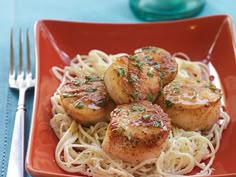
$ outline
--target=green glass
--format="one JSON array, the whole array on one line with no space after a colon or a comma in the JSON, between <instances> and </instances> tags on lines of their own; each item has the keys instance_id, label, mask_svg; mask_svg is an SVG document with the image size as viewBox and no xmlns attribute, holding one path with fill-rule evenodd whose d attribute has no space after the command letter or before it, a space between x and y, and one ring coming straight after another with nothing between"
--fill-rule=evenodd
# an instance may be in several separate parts
<instances>
[{"instance_id":1,"label":"green glass","mask_svg":"<svg viewBox=\"0 0 236 177\"><path fill-rule=\"evenodd\" d=\"M198 14L203 8L205 4L205 0L130 0L130 6L135 15L139 18L146 21L156 21L173 20L185 18L192 17Z\"/></svg>"}]
</instances>

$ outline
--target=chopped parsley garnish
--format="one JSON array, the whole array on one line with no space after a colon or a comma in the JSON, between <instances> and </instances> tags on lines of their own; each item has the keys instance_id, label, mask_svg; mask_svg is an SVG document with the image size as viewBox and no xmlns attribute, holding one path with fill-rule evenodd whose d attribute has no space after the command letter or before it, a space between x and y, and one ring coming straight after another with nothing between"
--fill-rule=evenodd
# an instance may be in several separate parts
<instances>
[{"instance_id":1,"label":"chopped parsley garnish","mask_svg":"<svg viewBox=\"0 0 236 177\"><path fill-rule=\"evenodd\" d=\"M163 71L159 71L160 78L163 78L165 76L165 72Z\"/></svg>"},{"instance_id":2,"label":"chopped parsley garnish","mask_svg":"<svg viewBox=\"0 0 236 177\"><path fill-rule=\"evenodd\" d=\"M175 69L177 68L172 68L171 71L172 75L174 72L175 74L177 70Z\"/></svg>"},{"instance_id":3,"label":"chopped parsley garnish","mask_svg":"<svg viewBox=\"0 0 236 177\"><path fill-rule=\"evenodd\" d=\"M96 88L85 88L85 91L88 92L94 92L98 89Z\"/></svg>"},{"instance_id":4,"label":"chopped parsley garnish","mask_svg":"<svg viewBox=\"0 0 236 177\"><path fill-rule=\"evenodd\" d=\"M145 63L149 64L150 66L153 62L153 60L149 57L151 56L144 56L144 59Z\"/></svg>"},{"instance_id":5,"label":"chopped parsley garnish","mask_svg":"<svg viewBox=\"0 0 236 177\"><path fill-rule=\"evenodd\" d=\"M150 93L149 94L148 92L147 97L146 99L149 101L152 101L153 99L153 95Z\"/></svg>"},{"instance_id":6,"label":"chopped parsley garnish","mask_svg":"<svg viewBox=\"0 0 236 177\"><path fill-rule=\"evenodd\" d=\"M73 80L72 83L77 86L81 85L80 84L80 81L78 80Z\"/></svg>"},{"instance_id":7,"label":"chopped parsley garnish","mask_svg":"<svg viewBox=\"0 0 236 177\"><path fill-rule=\"evenodd\" d=\"M133 83L137 81L139 80L137 79L139 79L137 75L131 73L130 77L128 81L128 82L132 84Z\"/></svg>"},{"instance_id":8,"label":"chopped parsley garnish","mask_svg":"<svg viewBox=\"0 0 236 177\"><path fill-rule=\"evenodd\" d=\"M150 48L153 53L156 53L158 50L158 48L154 47L150 47Z\"/></svg>"},{"instance_id":9,"label":"chopped parsley garnish","mask_svg":"<svg viewBox=\"0 0 236 177\"><path fill-rule=\"evenodd\" d=\"M145 114L141 117L145 120L146 120L150 119L152 115L150 114Z\"/></svg>"},{"instance_id":10,"label":"chopped parsley garnish","mask_svg":"<svg viewBox=\"0 0 236 177\"><path fill-rule=\"evenodd\" d=\"M179 82L175 81L173 81L169 84L172 86L178 86L179 84Z\"/></svg>"},{"instance_id":11,"label":"chopped parsley garnish","mask_svg":"<svg viewBox=\"0 0 236 177\"><path fill-rule=\"evenodd\" d=\"M119 77L126 76L126 72L125 72L124 68L118 67L114 69L117 71L117 74Z\"/></svg>"},{"instance_id":12,"label":"chopped parsley garnish","mask_svg":"<svg viewBox=\"0 0 236 177\"><path fill-rule=\"evenodd\" d=\"M147 47L143 47L142 50L149 50L153 52L154 53L155 53L159 50L158 49L157 47L149 46L145 46Z\"/></svg>"},{"instance_id":13,"label":"chopped parsley garnish","mask_svg":"<svg viewBox=\"0 0 236 177\"><path fill-rule=\"evenodd\" d=\"M135 105L131 107L131 110L134 111L140 111L140 112L144 111L144 107L137 105Z\"/></svg>"},{"instance_id":14,"label":"chopped parsley garnish","mask_svg":"<svg viewBox=\"0 0 236 177\"><path fill-rule=\"evenodd\" d=\"M139 141L140 140L136 139L134 141L134 145L138 145Z\"/></svg>"},{"instance_id":15,"label":"chopped parsley garnish","mask_svg":"<svg viewBox=\"0 0 236 177\"><path fill-rule=\"evenodd\" d=\"M167 107L172 107L173 105L173 103L169 100L165 100L165 103Z\"/></svg>"},{"instance_id":16,"label":"chopped parsley garnish","mask_svg":"<svg viewBox=\"0 0 236 177\"><path fill-rule=\"evenodd\" d=\"M120 133L124 132L126 130L121 126L119 126L118 129Z\"/></svg>"},{"instance_id":17,"label":"chopped parsley garnish","mask_svg":"<svg viewBox=\"0 0 236 177\"><path fill-rule=\"evenodd\" d=\"M141 71L142 71L142 67L144 63L140 60L138 60L134 62L131 63L136 67Z\"/></svg>"},{"instance_id":18,"label":"chopped parsley garnish","mask_svg":"<svg viewBox=\"0 0 236 177\"><path fill-rule=\"evenodd\" d=\"M98 106L103 107L108 103L104 100L100 101L97 103Z\"/></svg>"},{"instance_id":19,"label":"chopped parsley garnish","mask_svg":"<svg viewBox=\"0 0 236 177\"><path fill-rule=\"evenodd\" d=\"M154 127L161 127L162 125L162 121L158 120L156 120L153 124Z\"/></svg>"},{"instance_id":20,"label":"chopped parsley garnish","mask_svg":"<svg viewBox=\"0 0 236 177\"><path fill-rule=\"evenodd\" d=\"M80 109L84 107L84 104L80 101L78 101L74 103L75 107Z\"/></svg>"},{"instance_id":21,"label":"chopped parsley garnish","mask_svg":"<svg viewBox=\"0 0 236 177\"><path fill-rule=\"evenodd\" d=\"M149 72L148 70L147 75L152 78L154 77L154 74L150 71Z\"/></svg>"},{"instance_id":22,"label":"chopped parsley garnish","mask_svg":"<svg viewBox=\"0 0 236 177\"><path fill-rule=\"evenodd\" d=\"M216 86L211 82L209 82L209 89L214 92L217 90Z\"/></svg>"},{"instance_id":23,"label":"chopped parsley garnish","mask_svg":"<svg viewBox=\"0 0 236 177\"><path fill-rule=\"evenodd\" d=\"M154 66L155 69L159 71L160 70L160 66L159 63L155 63Z\"/></svg>"},{"instance_id":24,"label":"chopped parsley garnish","mask_svg":"<svg viewBox=\"0 0 236 177\"><path fill-rule=\"evenodd\" d=\"M134 99L136 99L138 95L138 92L137 91L133 91L131 95Z\"/></svg>"},{"instance_id":25,"label":"chopped parsley garnish","mask_svg":"<svg viewBox=\"0 0 236 177\"><path fill-rule=\"evenodd\" d=\"M103 142L103 138L100 137L98 138L97 139L101 145Z\"/></svg>"},{"instance_id":26,"label":"chopped parsley garnish","mask_svg":"<svg viewBox=\"0 0 236 177\"><path fill-rule=\"evenodd\" d=\"M62 93L62 96L65 98L75 97L75 94L66 93Z\"/></svg>"},{"instance_id":27,"label":"chopped parsley garnish","mask_svg":"<svg viewBox=\"0 0 236 177\"><path fill-rule=\"evenodd\" d=\"M180 88L176 87L174 87L173 90L175 93L180 93Z\"/></svg>"},{"instance_id":28,"label":"chopped parsley garnish","mask_svg":"<svg viewBox=\"0 0 236 177\"><path fill-rule=\"evenodd\" d=\"M162 95L162 91L160 91L162 90L158 91L157 95L157 99Z\"/></svg>"},{"instance_id":29,"label":"chopped parsley garnish","mask_svg":"<svg viewBox=\"0 0 236 177\"><path fill-rule=\"evenodd\" d=\"M136 60L136 56L130 55L127 57L131 60Z\"/></svg>"},{"instance_id":30,"label":"chopped parsley garnish","mask_svg":"<svg viewBox=\"0 0 236 177\"><path fill-rule=\"evenodd\" d=\"M96 81L103 81L103 79L97 76L90 75L86 75L88 76L85 76L85 80L87 80L83 83L87 84L91 84L91 82Z\"/></svg>"}]
</instances>

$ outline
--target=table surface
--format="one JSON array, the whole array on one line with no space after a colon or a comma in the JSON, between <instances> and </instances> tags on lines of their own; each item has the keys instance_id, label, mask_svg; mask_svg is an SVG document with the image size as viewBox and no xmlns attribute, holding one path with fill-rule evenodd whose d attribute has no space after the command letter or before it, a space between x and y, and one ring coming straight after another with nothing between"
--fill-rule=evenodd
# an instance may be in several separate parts
<instances>
[{"instance_id":1,"label":"table surface","mask_svg":"<svg viewBox=\"0 0 236 177\"><path fill-rule=\"evenodd\" d=\"M121 23L142 23L144 22L136 18L130 10L128 0L105 0L101 1L89 0L60 0L62 1L54 0L9 0L11 1L4 0L0 0L0 77L1 75L0 84L0 127L0 177L5 177L7 169L12 134L14 122L14 116L17 104L18 92L10 89L9 90L8 83L9 54L10 38L10 30L12 26L17 29L21 28L24 32L27 28L31 31L31 39L33 35L33 26L35 22L40 19L49 19L70 20L84 22L98 22ZM236 21L236 0L206 0L206 4L202 12L197 16L205 16L217 14L228 14ZM34 91L30 90L25 97L27 101L26 106L27 110L26 139L27 141L29 134L32 110L33 98ZM28 173L27 176L31 176Z\"/></svg>"}]
</instances>

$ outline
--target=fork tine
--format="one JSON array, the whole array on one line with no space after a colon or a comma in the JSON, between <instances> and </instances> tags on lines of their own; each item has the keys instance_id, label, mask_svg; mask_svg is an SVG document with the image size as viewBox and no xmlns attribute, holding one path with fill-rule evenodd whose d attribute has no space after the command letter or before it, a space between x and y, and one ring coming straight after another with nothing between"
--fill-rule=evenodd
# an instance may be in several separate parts
<instances>
[{"instance_id":1,"label":"fork tine","mask_svg":"<svg viewBox=\"0 0 236 177\"><path fill-rule=\"evenodd\" d=\"M14 71L14 31L12 27L11 32L10 39L11 37L10 42L10 75L13 76L14 76L15 72Z\"/></svg>"},{"instance_id":2,"label":"fork tine","mask_svg":"<svg viewBox=\"0 0 236 177\"><path fill-rule=\"evenodd\" d=\"M23 49L22 44L23 46L22 42L23 44L22 37L22 32L20 28L19 37L19 65L18 72L19 76L22 76L23 74Z\"/></svg>"},{"instance_id":3,"label":"fork tine","mask_svg":"<svg viewBox=\"0 0 236 177\"><path fill-rule=\"evenodd\" d=\"M27 51L27 74L31 74L31 60L30 51L31 53L30 48L30 44L29 33L29 29L27 29L26 39Z\"/></svg>"}]
</instances>

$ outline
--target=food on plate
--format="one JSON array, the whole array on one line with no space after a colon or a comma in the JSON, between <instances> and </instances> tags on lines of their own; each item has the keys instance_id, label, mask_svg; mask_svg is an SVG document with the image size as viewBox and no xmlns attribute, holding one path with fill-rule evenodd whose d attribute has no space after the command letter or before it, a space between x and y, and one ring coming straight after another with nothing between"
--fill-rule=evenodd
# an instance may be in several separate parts
<instances>
[{"instance_id":1,"label":"food on plate","mask_svg":"<svg viewBox=\"0 0 236 177\"><path fill-rule=\"evenodd\" d=\"M109 94L116 103L119 104L129 103L140 100L148 100L152 102L156 99L158 91L161 89L160 83L160 79L158 71L146 64L144 62L142 59L139 60L132 56L122 56L113 61L106 71L104 76L104 80L107 90Z\"/></svg>"},{"instance_id":2,"label":"food on plate","mask_svg":"<svg viewBox=\"0 0 236 177\"><path fill-rule=\"evenodd\" d=\"M166 50L155 47L144 47L135 51L134 55L123 53L110 55L98 50L92 50L86 55L78 55L72 59L70 65L60 68L55 65L52 69L53 73L61 82L51 99L53 116L49 123L59 139L55 152L55 160L59 167L67 172L92 176L120 176L131 177L192 175L203 176L210 175L213 170L212 166L223 135L223 130L227 128L230 118L221 108L219 101L223 95L220 91L211 84L209 71L206 64L200 61L191 61L186 55L181 53L170 55ZM192 126L190 120L193 116L198 120ZM178 110L170 109L174 102L178 106ZM177 123L169 120L177 115ZM111 102L110 97L118 104L115 109L113 101ZM210 111L208 116L204 111L205 110ZM101 100L105 100L104 108ZM111 111L111 119L107 116ZM87 76L93 76L89 80ZM201 124L206 120L207 124ZM163 108L157 105L156 103L160 104ZM88 125L87 122L93 123ZM98 103L102 103L99 107Z\"/></svg>"},{"instance_id":3,"label":"food on plate","mask_svg":"<svg viewBox=\"0 0 236 177\"><path fill-rule=\"evenodd\" d=\"M220 113L221 103L220 105L221 94L220 90L215 87L211 82L192 78L178 77L173 81L163 88L162 93L157 101L157 102L169 116L173 124L177 126L186 130L194 130L192 131L206 130L210 129L214 123L219 119Z\"/></svg>"},{"instance_id":4,"label":"food on plate","mask_svg":"<svg viewBox=\"0 0 236 177\"><path fill-rule=\"evenodd\" d=\"M159 106L148 101L140 101L135 103L119 105L112 111L111 116L111 120L108 126L102 145L103 150L109 154L126 162L134 163L141 162L148 159L158 157L169 134L171 127L171 122L168 116Z\"/></svg>"},{"instance_id":5,"label":"food on plate","mask_svg":"<svg viewBox=\"0 0 236 177\"><path fill-rule=\"evenodd\" d=\"M110 117L110 113L115 107L115 105L106 91L104 83L103 78L93 75L81 75L70 80L65 82L60 88L60 97L63 107L68 114L74 119L80 123L84 125L94 124L98 122L104 121L108 121Z\"/></svg>"},{"instance_id":6,"label":"food on plate","mask_svg":"<svg viewBox=\"0 0 236 177\"><path fill-rule=\"evenodd\" d=\"M170 82L176 77L178 70L178 66L176 60L176 58L172 56L169 52L164 49L158 47L152 46L147 46L136 50L134 56L136 56L138 58L143 58L145 62L151 66L159 72L159 76L161 79L162 85L164 86Z\"/></svg>"},{"instance_id":7,"label":"food on plate","mask_svg":"<svg viewBox=\"0 0 236 177\"><path fill-rule=\"evenodd\" d=\"M129 55L121 56L115 59L105 72L104 80L108 93L117 104L129 103L140 100L147 100L153 102L156 100L158 93L162 88L163 85L165 85L174 79L177 73L177 64L174 58L165 50L160 48L150 46L148 47L144 47L140 49L136 50L135 55Z\"/></svg>"}]
</instances>

